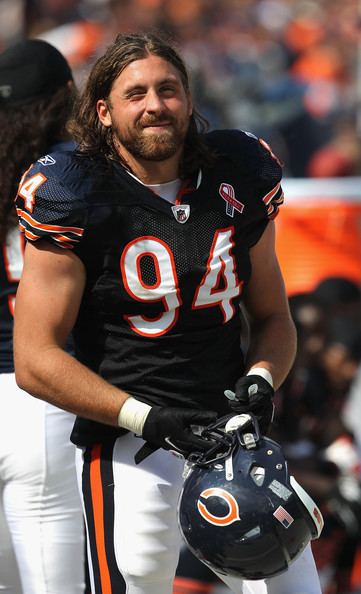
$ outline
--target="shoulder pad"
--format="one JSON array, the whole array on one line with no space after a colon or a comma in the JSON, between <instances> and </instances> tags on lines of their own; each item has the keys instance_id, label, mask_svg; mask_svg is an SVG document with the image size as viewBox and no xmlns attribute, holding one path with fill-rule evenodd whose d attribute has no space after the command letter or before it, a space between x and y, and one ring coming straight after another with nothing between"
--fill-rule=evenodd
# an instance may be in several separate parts
<instances>
[{"instance_id":1,"label":"shoulder pad","mask_svg":"<svg viewBox=\"0 0 361 594\"><path fill-rule=\"evenodd\" d=\"M239 174L244 176L252 185L256 194L262 201L266 208L268 218L273 218L277 215L279 206L283 203L284 198L281 185L282 173L282 164L265 140L256 136L250 132L235 130L217 130L206 135L206 142L218 153L219 157L225 159L236 167Z\"/></svg>"},{"instance_id":2,"label":"shoulder pad","mask_svg":"<svg viewBox=\"0 0 361 594\"><path fill-rule=\"evenodd\" d=\"M72 152L61 152L44 155L25 172L20 183L16 200L16 205L20 227L28 240L35 241L41 238L46 238L58 245L65 248L73 248L74 244L80 241L84 231L87 209L84 193L83 184L85 177L83 168Z\"/></svg>"}]
</instances>

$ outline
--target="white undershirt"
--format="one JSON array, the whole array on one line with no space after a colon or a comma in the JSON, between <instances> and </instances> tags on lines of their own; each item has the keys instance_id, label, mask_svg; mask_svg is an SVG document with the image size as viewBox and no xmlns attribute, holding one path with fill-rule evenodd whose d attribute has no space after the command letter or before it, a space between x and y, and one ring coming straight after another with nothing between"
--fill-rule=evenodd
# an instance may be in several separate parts
<instances>
[{"instance_id":1,"label":"white undershirt","mask_svg":"<svg viewBox=\"0 0 361 594\"><path fill-rule=\"evenodd\" d=\"M175 204L178 193L181 186L182 181L178 178L169 182L158 184L145 184L138 178L133 174L128 171L129 175L130 175L140 183L151 190L165 200L171 204Z\"/></svg>"}]
</instances>

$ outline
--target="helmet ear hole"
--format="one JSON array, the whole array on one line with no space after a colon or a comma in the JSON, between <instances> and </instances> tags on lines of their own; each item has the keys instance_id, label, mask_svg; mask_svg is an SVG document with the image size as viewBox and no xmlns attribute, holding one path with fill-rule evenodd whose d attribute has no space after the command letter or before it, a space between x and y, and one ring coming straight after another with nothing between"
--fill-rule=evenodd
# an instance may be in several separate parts
<instances>
[{"instance_id":1,"label":"helmet ear hole","mask_svg":"<svg viewBox=\"0 0 361 594\"><path fill-rule=\"evenodd\" d=\"M250 475L254 482L259 487L263 485L265 477L265 467L254 464L251 468L250 473Z\"/></svg>"}]
</instances>

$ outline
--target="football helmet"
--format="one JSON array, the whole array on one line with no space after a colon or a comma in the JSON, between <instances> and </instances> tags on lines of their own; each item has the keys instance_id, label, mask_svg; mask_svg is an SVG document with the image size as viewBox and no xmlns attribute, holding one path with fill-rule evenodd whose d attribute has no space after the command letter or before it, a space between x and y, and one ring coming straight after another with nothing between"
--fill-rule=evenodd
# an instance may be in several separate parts
<instances>
[{"instance_id":1,"label":"football helmet","mask_svg":"<svg viewBox=\"0 0 361 594\"><path fill-rule=\"evenodd\" d=\"M299 555L310 541L320 535L323 525L321 512L311 498L289 473L286 460L278 443L260 434L256 418L249 413L223 418L203 430L202 435L214 441L214 447L205 454L192 454L186 464L185 479L178 506L178 519L181 532L188 546L198 559L220 574L251 580L257 580L272 577L286 570L291 562Z\"/></svg>"}]
</instances>

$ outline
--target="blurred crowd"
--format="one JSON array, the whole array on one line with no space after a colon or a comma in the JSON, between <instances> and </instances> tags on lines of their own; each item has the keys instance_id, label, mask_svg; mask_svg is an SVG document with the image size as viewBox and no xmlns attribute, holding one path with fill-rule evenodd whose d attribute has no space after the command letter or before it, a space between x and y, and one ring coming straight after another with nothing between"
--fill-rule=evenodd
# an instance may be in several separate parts
<instances>
[{"instance_id":1,"label":"blurred crowd","mask_svg":"<svg viewBox=\"0 0 361 594\"><path fill-rule=\"evenodd\" d=\"M361 91L361 36L360 32L361 8L358 0L92 0L0 0L0 48L24 36L38 36L51 42L66 55L75 70L80 86L92 62L118 32L153 29L166 32L179 46L189 66L197 104L209 121L211 127L233 127L249 130L266 139L285 164L285 175L292 177L336 177L361 175L361 165L359 107Z\"/></svg>"},{"instance_id":2,"label":"blurred crowd","mask_svg":"<svg viewBox=\"0 0 361 594\"><path fill-rule=\"evenodd\" d=\"M324 594L345 594L351 592L361 592L361 376L361 291L358 285L343 277L330 277L322 280L312 292L293 295L290 299L291 310L298 330L298 352L294 366L286 382L276 396L276 416L272 437L282 443L292 473L320 505L325 521L325 527L319 540L313 542L315 558L319 570Z\"/></svg>"}]
</instances>

